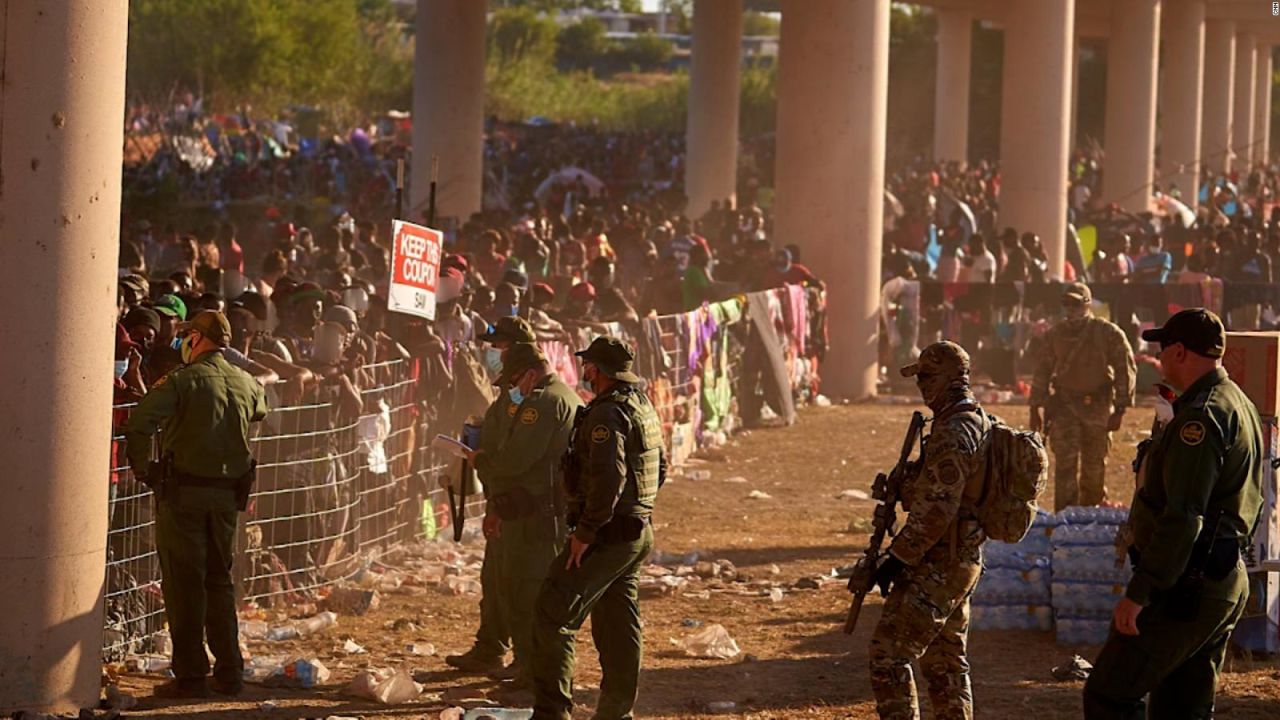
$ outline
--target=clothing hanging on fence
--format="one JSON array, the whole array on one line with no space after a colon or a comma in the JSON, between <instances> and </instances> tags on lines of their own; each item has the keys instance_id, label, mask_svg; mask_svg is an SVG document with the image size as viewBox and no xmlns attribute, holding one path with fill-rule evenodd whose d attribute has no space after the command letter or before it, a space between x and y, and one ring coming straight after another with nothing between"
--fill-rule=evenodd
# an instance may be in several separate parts
<instances>
[{"instance_id":1,"label":"clothing hanging on fence","mask_svg":"<svg viewBox=\"0 0 1280 720\"><path fill-rule=\"evenodd\" d=\"M781 343L776 332L770 306L771 292L756 292L748 296L747 316L751 324L743 360L743 371L739 386L740 410L744 423L756 422L760 419L761 401L766 402L786 424L792 424L795 418L795 408ZM763 397L756 393L759 389L763 391Z\"/></svg>"}]
</instances>

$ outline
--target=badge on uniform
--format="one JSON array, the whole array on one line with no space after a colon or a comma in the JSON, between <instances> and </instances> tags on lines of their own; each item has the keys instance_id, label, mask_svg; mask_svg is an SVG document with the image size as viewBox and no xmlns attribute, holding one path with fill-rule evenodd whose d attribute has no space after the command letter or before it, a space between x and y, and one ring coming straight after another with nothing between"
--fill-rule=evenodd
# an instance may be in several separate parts
<instances>
[{"instance_id":1,"label":"badge on uniform","mask_svg":"<svg viewBox=\"0 0 1280 720\"><path fill-rule=\"evenodd\" d=\"M507 413L509 417L515 417L519 407L519 405L513 403L508 405L507 409Z\"/></svg>"},{"instance_id":2,"label":"badge on uniform","mask_svg":"<svg viewBox=\"0 0 1280 720\"><path fill-rule=\"evenodd\" d=\"M610 430L602 424L594 427L591 431L591 440L595 443L603 443L607 441L612 434Z\"/></svg>"},{"instance_id":3,"label":"badge on uniform","mask_svg":"<svg viewBox=\"0 0 1280 720\"><path fill-rule=\"evenodd\" d=\"M538 416L538 411L534 408L527 408L520 414L520 421L522 424L531 425L537 422Z\"/></svg>"},{"instance_id":4,"label":"badge on uniform","mask_svg":"<svg viewBox=\"0 0 1280 720\"><path fill-rule=\"evenodd\" d=\"M1203 424L1198 421L1191 421L1182 426L1179 433L1180 438L1187 446L1196 446L1202 442L1206 434L1206 430Z\"/></svg>"}]
</instances>

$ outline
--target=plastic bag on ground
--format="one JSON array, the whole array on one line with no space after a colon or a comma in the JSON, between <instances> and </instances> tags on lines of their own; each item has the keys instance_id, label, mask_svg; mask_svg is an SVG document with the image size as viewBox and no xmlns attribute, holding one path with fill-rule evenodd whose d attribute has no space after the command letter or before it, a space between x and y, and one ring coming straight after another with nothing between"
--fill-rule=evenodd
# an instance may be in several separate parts
<instances>
[{"instance_id":1,"label":"plastic bag on ground","mask_svg":"<svg viewBox=\"0 0 1280 720\"><path fill-rule=\"evenodd\" d=\"M694 657L716 659L731 659L741 653L740 648L724 627L717 623L707 626L698 632L692 634L677 642L687 655Z\"/></svg>"},{"instance_id":2,"label":"plastic bag on ground","mask_svg":"<svg viewBox=\"0 0 1280 720\"><path fill-rule=\"evenodd\" d=\"M423 686L415 682L407 671L384 668L365 670L355 676L347 687L347 692L354 696L373 700L382 704L392 705L405 703L418 697L423 692Z\"/></svg>"},{"instance_id":3,"label":"plastic bag on ground","mask_svg":"<svg viewBox=\"0 0 1280 720\"><path fill-rule=\"evenodd\" d=\"M530 720L533 715L533 709L494 708L487 707L485 708L474 708L470 710L463 716L463 720Z\"/></svg>"},{"instance_id":4,"label":"plastic bag on ground","mask_svg":"<svg viewBox=\"0 0 1280 720\"><path fill-rule=\"evenodd\" d=\"M316 658L297 658L287 663L275 673L267 678L263 685L271 687L311 688L324 683L330 678L331 672Z\"/></svg>"}]
</instances>

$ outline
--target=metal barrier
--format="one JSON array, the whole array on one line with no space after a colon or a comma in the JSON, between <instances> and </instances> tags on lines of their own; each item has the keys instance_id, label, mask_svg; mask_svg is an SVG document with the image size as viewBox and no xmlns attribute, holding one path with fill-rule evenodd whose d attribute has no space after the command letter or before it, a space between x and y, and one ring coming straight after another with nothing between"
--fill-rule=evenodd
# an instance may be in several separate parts
<instances>
[{"instance_id":1,"label":"metal barrier","mask_svg":"<svg viewBox=\"0 0 1280 720\"><path fill-rule=\"evenodd\" d=\"M372 562L448 526L448 514L439 510L448 502L435 477L455 466L429 446L435 432L417 393L418 377L410 361L396 360L361 367L356 372L363 407L356 413L333 386L323 386L299 401L285 403L279 394L284 385L268 386L268 417L255 426L251 446L258 463L257 483L246 512L241 513L234 572L242 604L291 608L318 600L320 590L352 578ZM651 380L649 388L677 463L699 444L721 442L734 424L735 368L742 350L731 331L744 327L741 298L677 315L643 319L638 330L611 324L610 333L630 336L639 348L638 368ZM135 479L124 452L123 428L134 405L119 405L113 409L104 655L111 662L130 654L165 653L160 634L165 624L159 565L154 544L154 499L150 490ZM811 312L821 307L821 295L785 288L747 296L780 313L787 302ZM779 349L795 367L791 381L800 395L817 382L801 353L806 327ZM572 385L580 384L569 344L545 343L554 369ZM470 517L483 512L483 496L467 504ZM584 348L593 333L584 329L571 339ZM788 322L779 314L775 323L781 328Z\"/></svg>"}]
</instances>

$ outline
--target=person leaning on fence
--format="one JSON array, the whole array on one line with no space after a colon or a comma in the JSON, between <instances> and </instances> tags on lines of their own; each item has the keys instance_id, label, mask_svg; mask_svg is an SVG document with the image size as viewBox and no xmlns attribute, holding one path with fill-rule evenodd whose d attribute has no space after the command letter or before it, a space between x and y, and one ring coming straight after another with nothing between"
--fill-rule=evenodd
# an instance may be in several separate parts
<instances>
[{"instance_id":1,"label":"person leaning on fence","mask_svg":"<svg viewBox=\"0 0 1280 720\"><path fill-rule=\"evenodd\" d=\"M530 677L533 612L541 585L565 538L564 509L559 490L561 481L560 461L569 444L575 415L582 402L577 393L550 371L547 357L532 343L516 343L506 352L498 385L508 388L507 397L518 409L494 447L472 451L471 462L483 478L487 501L485 526L499 543L492 587L509 631L515 656L513 686L522 700L512 700L509 704L526 704L525 695L533 689Z\"/></svg>"},{"instance_id":2,"label":"person leaning on fence","mask_svg":"<svg viewBox=\"0 0 1280 720\"><path fill-rule=\"evenodd\" d=\"M486 513L483 530L487 540L481 574L480 623L473 646L464 653L446 656L445 661L450 666L467 672L488 673L502 673L506 652L511 646L511 631L500 603L498 579L503 540L498 533L497 516ZM499 377L497 396L486 410L481 428L479 450L496 453L515 419L520 404L514 402ZM530 344L534 342L534 331L523 319L516 317L502 317L479 338L490 343L499 354L499 362L503 362L506 354L512 346L519 343ZM477 468L479 479L487 488L489 479L483 469ZM515 677L519 669L512 667L503 676Z\"/></svg>"},{"instance_id":3,"label":"person leaning on fence","mask_svg":"<svg viewBox=\"0 0 1280 720\"><path fill-rule=\"evenodd\" d=\"M595 717L604 720L629 719L637 697L642 641L638 599L639 572L653 547L653 532L650 520L657 492L665 479L666 460L661 423L633 370L634 351L620 339L601 336L577 354L582 360L582 375L596 396L578 416L564 472L568 506L569 542L553 562L537 598L533 635L534 720L570 720L573 704L572 680L575 666L574 637L588 616L592 617L592 632L603 675Z\"/></svg>"},{"instance_id":4,"label":"person leaning on fence","mask_svg":"<svg viewBox=\"0 0 1280 720\"><path fill-rule=\"evenodd\" d=\"M1211 718L1215 692L1231 632L1243 614L1250 589L1241 550L1249 544L1260 518L1264 454L1263 434L1257 409L1228 375L1220 362L1227 343L1220 318L1201 307L1175 313L1163 327L1145 331L1142 339L1160 344L1160 360L1165 381L1182 392L1173 404L1174 416L1152 440L1142 480L1129 516L1134 541L1129 551L1135 571L1114 611L1112 629L1083 690L1084 716L1092 720L1152 718Z\"/></svg>"},{"instance_id":5,"label":"person leaning on fence","mask_svg":"<svg viewBox=\"0 0 1280 720\"><path fill-rule=\"evenodd\" d=\"M1055 510L1075 505L1094 506L1106 500L1105 481L1106 465L1112 432L1120 428L1126 409L1134 403L1136 368L1133 352L1122 330L1108 320L1094 317L1089 309L1093 294L1083 282L1065 285L1062 302L1065 318L1050 329L1044 341L1044 349L1033 378L1030 402L1030 426L1033 431L1043 431L1049 438L1054 456Z\"/></svg>"},{"instance_id":6,"label":"person leaning on fence","mask_svg":"<svg viewBox=\"0 0 1280 720\"><path fill-rule=\"evenodd\" d=\"M232 571L237 515L247 498L254 467L249 445L249 424L264 419L267 411L263 388L247 374L229 364L220 350L232 340L229 324L222 314L206 310L179 328L184 365L160 379L141 400L126 425L127 454L136 477L153 488L158 496L155 529L166 614L172 639L174 680L158 687L154 694L165 697L203 697L209 665L204 647L205 639L216 660L213 672L213 690L232 695L242 690L243 659L240 652ZM160 463L152 463L154 433L162 427Z\"/></svg>"}]
</instances>

